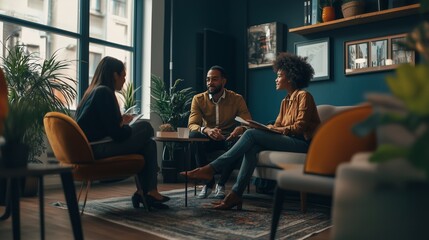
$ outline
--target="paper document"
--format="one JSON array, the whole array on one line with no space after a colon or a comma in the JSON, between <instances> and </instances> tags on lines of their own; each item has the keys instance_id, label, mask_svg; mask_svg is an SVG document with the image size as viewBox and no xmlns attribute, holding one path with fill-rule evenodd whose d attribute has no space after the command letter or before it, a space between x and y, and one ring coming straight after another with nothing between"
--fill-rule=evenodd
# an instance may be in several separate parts
<instances>
[{"instance_id":1,"label":"paper document","mask_svg":"<svg viewBox=\"0 0 429 240\"><path fill-rule=\"evenodd\" d=\"M90 145L93 145L103 143L110 142L114 140L110 137L107 137L100 140L91 142L90 141Z\"/></svg>"},{"instance_id":2,"label":"paper document","mask_svg":"<svg viewBox=\"0 0 429 240\"><path fill-rule=\"evenodd\" d=\"M267 126L261 123L257 122L253 120L246 120L238 116L236 116L235 119L237 121L252 128L255 128L264 130L280 134L280 132L276 130L268 128Z\"/></svg>"},{"instance_id":3,"label":"paper document","mask_svg":"<svg viewBox=\"0 0 429 240\"><path fill-rule=\"evenodd\" d=\"M143 114L139 114L134 116L133 117L133 118L129 124L129 126L133 125L135 122L143 116Z\"/></svg>"}]
</instances>

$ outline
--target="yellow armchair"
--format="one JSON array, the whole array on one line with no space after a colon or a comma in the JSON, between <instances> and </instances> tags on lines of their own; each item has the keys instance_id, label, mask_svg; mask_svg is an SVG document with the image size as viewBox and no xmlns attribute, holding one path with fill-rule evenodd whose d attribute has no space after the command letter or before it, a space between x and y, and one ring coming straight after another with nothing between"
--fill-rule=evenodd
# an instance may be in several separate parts
<instances>
[{"instance_id":1,"label":"yellow armchair","mask_svg":"<svg viewBox=\"0 0 429 240\"><path fill-rule=\"evenodd\" d=\"M48 112L44 118L44 125L46 134L55 156L62 165L71 166L74 180L83 182L78 197L78 202L85 184L86 184L86 190L85 197L81 213L83 213L85 206L90 186L92 181L110 179L129 177L137 174L144 167L144 157L141 155L133 154L117 156L100 159L94 159L93 153L90 145L84 133L74 119L62 113L56 112ZM147 204L144 208L148 209ZM140 182L136 180L137 185Z\"/></svg>"}]
</instances>

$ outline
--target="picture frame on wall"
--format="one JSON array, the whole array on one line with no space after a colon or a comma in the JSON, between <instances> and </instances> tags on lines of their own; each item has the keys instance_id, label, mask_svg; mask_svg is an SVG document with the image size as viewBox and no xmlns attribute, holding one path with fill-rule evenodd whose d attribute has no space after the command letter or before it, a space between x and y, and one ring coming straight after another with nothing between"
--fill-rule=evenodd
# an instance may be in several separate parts
<instances>
[{"instance_id":1,"label":"picture frame on wall","mask_svg":"<svg viewBox=\"0 0 429 240\"><path fill-rule=\"evenodd\" d=\"M272 66L273 62L277 55L277 53L283 50L283 24L276 22L267 23L251 26L248 29L248 69L266 67Z\"/></svg>"},{"instance_id":2,"label":"picture frame on wall","mask_svg":"<svg viewBox=\"0 0 429 240\"><path fill-rule=\"evenodd\" d=\"M345 42L344 51L345 54L344 59L345 59L344 70L345 75L349 75L362 73L391 70L394 69L399 65L403 63L408 63L415 64L415 52L411 50L407 50L400 42L404 41L406 37L406 34L399 34L397 35L393 35L361 40Z\"/></svg>"},{"instance_id":3,"label":"picture frame on wall","mask_svg":"<svg viewBox=\"0 0 429 240\"><path fill-rule=\"evenodd\" d=\"M307 60L313 68L315 73L313 78L311 81L327 80L330 79L330 41L328 37L320 39L295 43L294 47L296 55L303 57L307 57Z\"/></svg>"}]
</instances>

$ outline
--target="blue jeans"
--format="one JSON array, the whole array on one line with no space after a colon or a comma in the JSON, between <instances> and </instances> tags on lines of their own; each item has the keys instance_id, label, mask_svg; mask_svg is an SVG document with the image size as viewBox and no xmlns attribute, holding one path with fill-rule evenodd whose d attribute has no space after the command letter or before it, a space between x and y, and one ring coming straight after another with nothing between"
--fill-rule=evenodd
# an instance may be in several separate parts
<instances>
[{"instance_id":1,"label":"blue jeans","mask_svg":"<svg viewBox=\"0 0 429 240\"><path fill-rule=\"evenodd\" d=\"M242 196L243 193L252 176L254 170L257 164L257 155L260 151L267 150L280 151L295 152L299 152L303 153L307 152L309 145L309 141L288 136L257 129L249 129L242 135L233 147L210 164L216 172L220 172L224 169L236 164L236 163L242 159L242 163L240 169L237 179L232 189L238 196Z\"/></svg>"}]
</instances>

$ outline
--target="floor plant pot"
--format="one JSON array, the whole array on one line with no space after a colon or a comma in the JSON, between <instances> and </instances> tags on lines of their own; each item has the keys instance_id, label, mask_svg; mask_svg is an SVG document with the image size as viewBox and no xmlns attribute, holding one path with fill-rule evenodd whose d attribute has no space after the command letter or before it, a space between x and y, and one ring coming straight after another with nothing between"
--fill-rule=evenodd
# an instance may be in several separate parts
<instances>
[{"instance_id":1,"label":"floor plant pot","mask_svg":"<svg viewBox=\"0 0 429 240\"><path fill-rule=\"evenodd\" d=\"M29 155L29 147L25 144L21 143L17 143L7 142L5 144L1 146L1 150L0 167L7 168L23 168L27 166Z\"/></svg>"}]
</instances>

